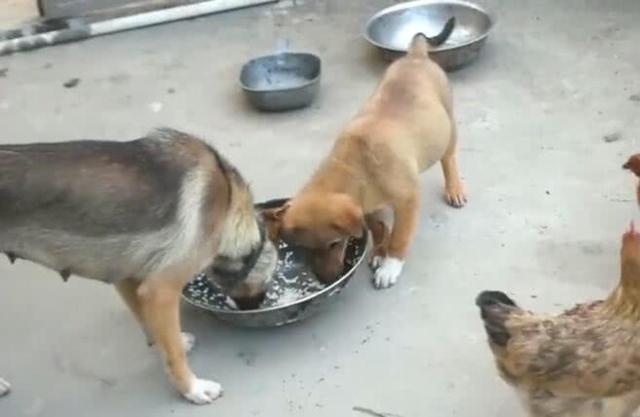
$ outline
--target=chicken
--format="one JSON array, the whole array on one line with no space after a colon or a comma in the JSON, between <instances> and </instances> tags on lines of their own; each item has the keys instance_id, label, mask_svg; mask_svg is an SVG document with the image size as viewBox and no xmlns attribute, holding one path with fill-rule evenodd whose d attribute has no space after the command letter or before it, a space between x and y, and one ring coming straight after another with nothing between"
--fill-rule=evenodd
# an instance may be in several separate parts
<instances>
[{"instance_id":1,"label":"chicken","mask_svg":"<svg viewBox=\"0 0 640 417\"><path fill-rule=\"evenodd\" d=\"M504 292L484 291L476 299L499 373L504 380L516 388L530 417L630 417L640 404L640 235L632 224L622 237L620 284L606 300L581 304L557 316L535 314L519 307Z\"/></svg>"},{"instance_id":2,"label":"chicken","mask_svg":"<svg viewBox=\"0 0 640 417\"><path fill-rule=\"evenodd\" d=\"M627 169L634 173L636 176L640 178L640 154L633 154L623 166L624 169ZM636 197L639 204L640 204L640 183L638 183L636 187Z\"/></svg>"}]
</instances>

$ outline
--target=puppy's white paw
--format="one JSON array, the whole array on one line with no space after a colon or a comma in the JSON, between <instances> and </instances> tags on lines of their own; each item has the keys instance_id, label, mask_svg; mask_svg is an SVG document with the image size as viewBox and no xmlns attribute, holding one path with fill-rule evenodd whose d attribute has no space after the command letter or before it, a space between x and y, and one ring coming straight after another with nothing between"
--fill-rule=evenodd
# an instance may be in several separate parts
<instances>
[{"instance_id":1,"label":"puppy's white paw","mask_svg":"<svg viewBox=\"0 0 640 417\"><path fill-rule=\"evenodd\" d=\"M384 259L382 256L380 256L376 255L371 258L369 264L372 270L374 270L374 271L380 267Z\"/></svg>"},{"instance_id":2,"label":"puppy's white paw","mask_svg":"<svg viewBox=\"0 0 640 417\"><path fill-rule=\"evenodd\" d=\"M0 378L0 397L1 397L9 393L10 391L10 385L7 381L2 378Z\"/></svg>"},{"instance_id":3,"label":"puppy's white paw","mask_svg":"<svg viewBox=\"0 0 640 417\"><path fill-rule=\"evenodd\" d=\"M181 336L183 347L186 353L188 353L192 350L195 345L196 341L196 337L192 334L187 332L183 332L182 331Z\"/></svg>"},{"instance_id":4,"label":"puppy's white paw","mask_svg":"<svg viewBox=\"0 0 640 417\"><path fill-rule=\"evenodd\" d=\"M391 257L385 257L381 262L381 263L374 273L374 286L378 289L384 289L393 286L397 281L402 271L404 263L403 260Z\"/></svg>"},{"instance_id":5,"label":"puppy's white paw","mask_svg":"<svg viewBox=\"0 0 640 417\"><path fill-rule=\"evenodd\" d=\"M189 391L183 396L195 404L202 405L210 403L222 395L223 391L221 385L213 381L194 378Z\"/></svg>"}]
</instances>

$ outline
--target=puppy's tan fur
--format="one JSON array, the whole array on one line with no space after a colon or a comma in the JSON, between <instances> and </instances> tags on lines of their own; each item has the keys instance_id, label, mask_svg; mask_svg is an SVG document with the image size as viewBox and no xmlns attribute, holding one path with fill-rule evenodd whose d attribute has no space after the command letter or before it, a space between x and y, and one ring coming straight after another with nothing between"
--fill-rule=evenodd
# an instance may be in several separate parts
<instances>
[{"instance_id":1,"label":"puppy's tan fur","mask_svg":"<svg viewBox=\"0 0 640 417\"><path fill-rule=\"evenodd\" d=\"M461 207L467 201L456 162L456 129L453 117L452 98L446 75L442 69L429 58L429 44L424 36L416 35L406 56L390 65L377 89L354 119L350 121L339 136L331 152L305 187L282 209L272 216L278 221L283 237L308 247L315 252L316 272L326 280L331 280L340 271L343 259L345 238L361 233L365 222L373 232L376 262L382 265L391 258L401 262L406 257L417 226L420 200L419 175L440 160L444 174L446 199L452 206ZM379 211L386 206L392 206L395 220L390 233L380 219ZM384 287L392 284L399 273L396 267L395 278L380 280L379 286Z\"/></svg>"}]
</instances>

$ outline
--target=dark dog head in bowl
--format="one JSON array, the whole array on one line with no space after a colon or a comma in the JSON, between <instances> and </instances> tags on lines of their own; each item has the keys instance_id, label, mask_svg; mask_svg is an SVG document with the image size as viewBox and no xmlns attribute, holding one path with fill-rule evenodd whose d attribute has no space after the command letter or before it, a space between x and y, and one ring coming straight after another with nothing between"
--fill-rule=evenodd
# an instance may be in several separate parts
<instances>
[{"instance_id":1,"label":"dark dog head in bowl","mask_svg":"<svg viewBox=\"0 0 640 417\"><path fill-rule=\"evenodd\" d=\"M266 294L257 307L247 308L236 303L229 294L214 281L206 278L210 271L201 274L189 283L183 292L184 299L191 304L211 312L219 319L243 327L274 327L298 321L310 316L320 310L348 284L365 255L367 243L367 235L357 239L351 239L346 243L344 261L339 276L330 283L319 280L308 260L310 255L306 249L288 244L279 238L277 224L265 218L264 222L267 240L275 242L277 252L277 264L271 278L266 285ZM285 203L288 199L279 199L257 204L256 208L264 217L268 217L271 210L277 209Z\"/></svg>"}]
</instances>

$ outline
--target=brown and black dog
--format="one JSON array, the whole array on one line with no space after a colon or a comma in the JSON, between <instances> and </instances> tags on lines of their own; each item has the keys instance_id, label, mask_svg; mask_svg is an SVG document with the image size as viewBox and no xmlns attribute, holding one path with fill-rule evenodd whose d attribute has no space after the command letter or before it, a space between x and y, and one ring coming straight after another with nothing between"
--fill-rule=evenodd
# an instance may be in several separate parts
<instances>
[{"instance_id":1,"label":"brown and black dog","mask_svg":"<svg viewBox=\"0 0 640 417\"><path fill-rule=\"evenodd\" d=\"M385 288L394 284L399 276L417 226L420 200L419 175L440 160L444 174L446 199L452 206L461 207L466 203L466 198L456 161L456 129L453 116L452 97L445 72L429 56L430 47L445 42L453 30L456 20L450 19L440 34L431 39L421 34L414 36L406 55L390 65L377 89L360 112L343 130L329 155L305 187L285 206L270 213L270 220L278 225L280 235L286 240L308 248L315 271L323 281L333 281L342 269L347 238L364 233L366 223L372 232L375 248L372 264L374 270L374 283L377 288ZM393 209L394 223L390 233L381 216L381 210L389 206Z\"/></svg>"},{"instance_id":2,"label":"brown and black dog","mask_svg":"<svg viewBox=\"0 0 640 417\"><path fill-rule=\"evenodd\" d=\"M213 281L228 293L240 307L255 307L261 301L277 255L254 208L252 196L248 186L234 167L203 141L193 136L170 129L160 129L141 139L126 142L86 141L0 146L0 248L12 262L17 258L29 260L58 271L65 280L72 274L113 284L144 329L149 339L163 354L170 378L177 390L189 400L198 404L210 403L222 393L219 383L196 377L187 363L186 352L194 343L194 337L181 331L179 304L183 287L196 274L208 268ZM9 391L9 384L0 379L0 395ZM256 273L256 265L267 265L261 273Z\"/></svg>"}]
</instances>

